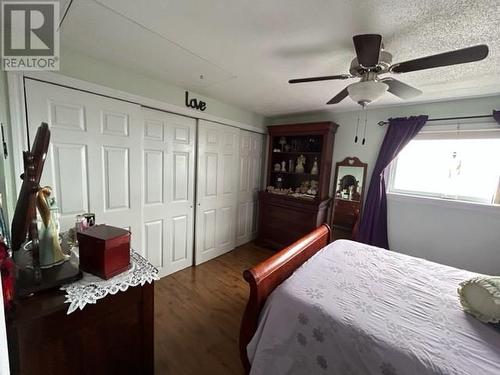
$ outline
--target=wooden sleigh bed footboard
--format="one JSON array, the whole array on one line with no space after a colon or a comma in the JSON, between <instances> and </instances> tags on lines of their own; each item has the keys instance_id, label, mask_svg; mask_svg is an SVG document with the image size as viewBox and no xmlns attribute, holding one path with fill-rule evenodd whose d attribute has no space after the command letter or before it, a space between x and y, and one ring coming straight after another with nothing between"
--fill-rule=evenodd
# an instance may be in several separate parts
<instances>
[{"instance_id":1,"label":"wooden sleigh bed footboard","mask_svg":"<svg viewBox=\"0 0 500 375\"><path fill-rule=\"evenodd\" d=\"M306 261L329 243L331 238L331 230L328 225L324 224L302 238L251 269L244 271L243 276L250 286L250 295L243 316L240 329L239 347L240 349L240 357L247 374L250 369L250 365L247 355L246 348L256 331L261 310L263 308L267 298L274 289L285 280L298 268Z\"/></svg>"}]
</instances>

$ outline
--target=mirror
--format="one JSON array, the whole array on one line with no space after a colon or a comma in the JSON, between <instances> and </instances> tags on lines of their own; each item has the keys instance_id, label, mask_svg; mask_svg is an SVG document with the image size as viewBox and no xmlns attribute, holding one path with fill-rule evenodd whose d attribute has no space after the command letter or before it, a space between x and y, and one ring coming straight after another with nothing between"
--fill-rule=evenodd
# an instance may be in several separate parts
<instances>
[{"instance_id":1,"label":"mirror","mask_svg":"<svg viewBox=\"0 0 500 375\"><path fill-rule=\"evenodd\" d=\"M366 182L366 176L367 164L362 162L356 157L349 157L336 164L334 194L334 200L330 223L333 230L334 239L354 239L356 234L357 227L363 205L364 189Z\"/></svg>"}]
</instances>

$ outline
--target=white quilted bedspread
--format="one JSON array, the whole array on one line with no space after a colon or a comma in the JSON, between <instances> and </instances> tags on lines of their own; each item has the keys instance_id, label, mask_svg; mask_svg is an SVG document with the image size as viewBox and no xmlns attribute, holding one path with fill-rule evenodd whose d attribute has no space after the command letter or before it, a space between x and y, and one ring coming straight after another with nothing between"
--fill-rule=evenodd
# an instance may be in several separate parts
<instances>
[{"instance_id":1,"label":"white quilted bedspread","mask_svg":"<svg viewBox=\"0 0 500 375\"><path fill-rule=\"evenodd\" d=\"M457 287L460 282L478 274L350 241L338 240L326 247L307 262L272 293L261 315L258 329L247 349L252 366L251 375L314 374L363 375L367 374L398 375L452 374L469 375L500 375L500 329L480 322L462 311L457 294Z\"/></svg>"}]
</instances>

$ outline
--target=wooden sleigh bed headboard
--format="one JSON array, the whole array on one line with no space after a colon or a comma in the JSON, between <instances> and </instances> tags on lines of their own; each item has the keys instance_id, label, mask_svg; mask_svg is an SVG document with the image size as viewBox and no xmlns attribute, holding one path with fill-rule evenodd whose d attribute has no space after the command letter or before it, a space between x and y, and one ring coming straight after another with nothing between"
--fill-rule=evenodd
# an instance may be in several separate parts
<instances>
[{"instance_id":1,"label":"wooden sleigh bed headboard","mask_svg":"<svg viewBox=\"0 0 500 375\"><path fill-rule=\"evenodd\" d=\"M247 355L246 348L256 331L258 324L260 313L270 293L306 261L329 243L331 238L331 230L328 225L324 224L302 238L251 269L244 271L243 276L250 286L250 295L243 316L240 329L239 347L240 349L240 357L247 374L250 369L250 365Z\"/></svg>"}]
</instances>

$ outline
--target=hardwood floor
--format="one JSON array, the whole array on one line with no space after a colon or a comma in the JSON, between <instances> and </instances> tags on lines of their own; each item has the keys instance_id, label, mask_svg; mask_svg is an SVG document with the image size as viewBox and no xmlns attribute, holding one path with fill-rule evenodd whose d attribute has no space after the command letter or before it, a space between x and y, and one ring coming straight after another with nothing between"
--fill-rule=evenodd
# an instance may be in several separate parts
<instances>
[{"instance_id":1,"label":"hardwood floor","mask_svg":"<svg viewBox=\"0 0 500 375\"><path fill-rule=\"evenodd\" d=\"M155 374L191 375L205 375L244 374L239 358L238 340L240 321L248 296L248 287L242 276L242 272L273 254L271 250L261 248L249 243L238 248L229 253L196 267L191 267L168 276L155 283Z\"/></svg>"}]
</instances>

